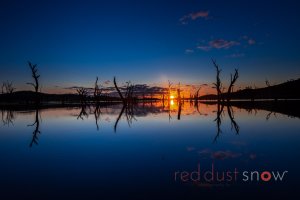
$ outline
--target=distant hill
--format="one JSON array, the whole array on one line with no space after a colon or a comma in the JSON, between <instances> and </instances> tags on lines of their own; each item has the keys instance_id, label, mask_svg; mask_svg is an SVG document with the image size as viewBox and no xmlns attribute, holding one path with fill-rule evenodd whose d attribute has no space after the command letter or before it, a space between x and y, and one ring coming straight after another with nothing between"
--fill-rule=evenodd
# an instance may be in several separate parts
<instances>
[{"instance_id":1,"label":"distant hill","mask_svg":"<svg viewBox=\"0 0 300 200\"><path fill-rule=\"evenodd\" d=\"M231 94L231 98L234 99L253 99L251 100L258 99L300 99L300 79L296 79L298 80L291 80L284 83L267 87L254 89L248 88L250 89L245 89L234 92ZM213 100L218 99L216 95L211 94L209 95L205 95L200 97L199 99L202 100ZM226 98L227 94L228 93L224 93L222 96Z\"/></svg>"},{"instance_id":2,"label":"distant hill","mask_svg":"<svg viewBox=\"0 0 300 200\"><path fill-rule=\"evenodd\" d=\"M13 103L22 104L29 104L35 102L36 95L35 92L31 91L19 91L9 94L0 94L0 103L5 104L15 104ZM80 96L76 94L56 94L38 93L39 98L41 102L49 102L70 103L79 103L80 101ZM115 100L117 99L113 97L107 97L103 96L99 100L104 100L108 101ZM92 97L87 97L87 101L92 100Z\"/></svg>"},{"instance_id":3,"label":"distant hill","mask_svg":"<svg viewBox=\"0 0 300 200\"><path fill-rule=\"evenodd\" d=\"M35 92L31 91L19 91L9 94L0 94L0 102L3 103L28 103L34 102L36 97L35 94ZM54 94L38 93L39 99L41 99L41 101L49 102L54 101L64 102L65 101L80 101L80 99L78 95L74 94Z\"/></svg>"}]
</instances>

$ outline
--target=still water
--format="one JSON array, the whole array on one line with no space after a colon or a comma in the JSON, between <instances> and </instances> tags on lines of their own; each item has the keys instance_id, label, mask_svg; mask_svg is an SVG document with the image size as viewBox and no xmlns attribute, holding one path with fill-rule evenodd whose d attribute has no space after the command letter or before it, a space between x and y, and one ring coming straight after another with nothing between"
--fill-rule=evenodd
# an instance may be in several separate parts
<instances>
[{"instance_id":1,"label":"still water","mask_svg":"<svg viewBox=\"0 0 300 200\"><path fill-rule=\"evenodd\" d=\"M179 106L172 101L168 106L159 102L140 104L132 108L124 108L120 105L103 106L96 108L92 106L27 110L2 110L2 123L0 131L0 199L48 199L61 198L84 199L120 199L124 198L137 199L199 199L205 197L236 197L287 196L297 194L300 164L299 159L300 155L299 118L264 110L248 109L226 106L221 109L215 104L209 104L184 102L179 113ZM283 176L275 180L272 173ZM264 177L260 176L262 172L267 172Z\"/></svg>"}]
</instances>

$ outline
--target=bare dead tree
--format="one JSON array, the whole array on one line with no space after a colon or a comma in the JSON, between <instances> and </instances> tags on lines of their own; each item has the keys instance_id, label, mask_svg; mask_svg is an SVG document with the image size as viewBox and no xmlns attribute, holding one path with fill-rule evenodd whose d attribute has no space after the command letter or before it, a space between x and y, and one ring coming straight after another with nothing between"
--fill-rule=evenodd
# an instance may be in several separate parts
<instances>
[{"instance_id":1,"label":"bare dead tree","mask_svg":"<svg viewBox=\"0 0 300 200\"><path fill-rule=\"evenodd\" d=\"M96 77L96 79L94 89L94 99L96 102L97 104L99 101L100 96L102 92L102 91L99 86L98 83L98 77Z\"/></svg>"},{"instance_id":2,"label":"bare dead tree","mask_svg":"<svg viewBox=\"0 0 300 200\"><path fill-rule=\"evenodd\" d=\"M231 92L232 94L233 88L235 83L239 77L239 74L238 69L235 69L235 72L233 76L231 73L230 77L231 76L230 80L230 84L228 88L227 95L227 101L230 101L231 97Z\"/></svg>"},{"instance_id":3,"label":"bare dead tree","mask_svg":"<svg viewBox=\"0 0 300 200\"><path fill-rule=\"evenodd\" d=\"M126 85L124 97L118 86L116 82L116 78L114 76L114 85L123 103L123 106L117 119L116 120L114 127L114 131L116 132L118 123L120 120L125 110L126 121L127 120L129 126L131 126L133 118L134 120L134 105L135 101L134 94L134 89L135 87L133 83L132 85L130 81L126 82L127 85Z\"/></svg>"},{"instance_id":4,"label":"bare dead tree","mask_svg":"<svg viewBox=\"0 0 300 200\"><path fill-rule=\"evenodd\" d=\"M197 101L199 97L199 92L201 88L200 86L199 89L195 92L194 96L194 100Z\"/></svg>"},{"instance_id":5,"label":"bare dead tree","mask_svg":"<svg viewBox=\"0 0 300 200\"><path fill-rule=\"evenodd\" d=\"M126 104L126 102L118 86L117 87L116 78L115 76L113 81L114 83L114 85L124 105Z\"/></svg>"},{"instance_id":6,"label":"bare dead tree","mask_svg":"<svg viewBox=\"0 0 300 200\"><path fill-rule=\"evenodd\" d=\"M28 61L28 64L31 70L32 74L32 78L34 79L34 83L26 83L33 86L35 90L36 93L38 93L39 89L39 81L40 75L38 73L37 64L32 64L32 63Z\"/></svg>"},{"instance_id":7,"label":"bare dead tree","mask_svg":"<svg viewBox=\"0 0 300 200\"><path fill-rule=\"evenodd\" d=\"M5 84L3 81L2 88L2 92L0 93L4 94Z\"/></svg>"},{"instance_id":8,"label":"bare dead tree","mask_svg":"<svg viewBox=\"0 0 300 200\"><path fill-rule=\"evenodd\" d=\"M13 83L8 81L4 82L3 81L2 87L2 91L3 95L4 93L9 94L13 93L15 89L13 86Z\"/></svg>"},{"instance_id":9,"label":"bare dead tree","mask_svg":"<svg viewBox=\"0 0 300 200\"><path fill-rule=\"evenodd\" d=\"M218 102L220 102L222 93L222 84L220 78L220 74L222 70L221 70L219 66L216 62L216 61L212 59L212 61L216 70L217 74L216 72L216 82L214 83L213 84L217 91L217 96Z\"/></svg>"},{"instance_id":10,"label":"bare dead tree","mask_svg":"<svg viewBox=\"0 0 300 200\"><path fill-rule=\"evenodd\" d=\"M271 86L268 80L267 81L267 78L265 82L267 87L270 87Z\"/></svg>"},{"instance_id":11,"label":"bare dead tree","mask_svg":"<svg viewBox=\"0 0 300 200\"><path fill-rule=\"evenodd\" d=\"M177 92L177 98L179 104L181 101L181 92L180 87L180 83L179 81Z\"/></svg>"},{"instance_id":12,"label":"bare dead tree","mask_svg":"<svg viewBox=\"0 0 300 200\"><path fill-rule=\"evenodd\" d=\"M168 100L170 100L171 92L172 87L171 89L172 85L172 84L170 80L168 80Z\"/></svg>"},{"instance_id":13,"label":"bare dead tree","mask_svg":"<svg viewBox=\"0 0 300 200\"><path fill-rule=\"evenodd\" d=\"M88 94L88 90L86 88L80 87L82 88L77 88L76 90L80 98L81 104L86 104L86 99Z\"/></svg>"}]
</instances>

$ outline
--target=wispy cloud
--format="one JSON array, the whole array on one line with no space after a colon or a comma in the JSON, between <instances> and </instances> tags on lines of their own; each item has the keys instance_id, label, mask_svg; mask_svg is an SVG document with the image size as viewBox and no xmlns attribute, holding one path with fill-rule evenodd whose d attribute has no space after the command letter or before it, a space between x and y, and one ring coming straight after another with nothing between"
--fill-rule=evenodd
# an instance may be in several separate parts
<instances>
[{"instance_id":1,"label":"wispy cloud","mask_svg":"<svg viewBox=\"0 0 300 200\"><path fill-rule=\"evenodd\" d=\"M194 53L194 50L192 49L187 49L186 48L185 53L188 54Z\"/></svg>"},{"instance_id":2,"label":"wispy cloud","mask_svg":"<svg viewBox=\"0 0 300 200\"><path fill-rule=\"evenodd\" d=\"M197 12L191 13L182 17L179 21L182 23L180 24L186 24L189 22L187 21L194 20L195 20L199 18L208 19L209 17L209 11L199 11Z\"/></svg>"},{"instance_id":3,"label":"wispy cloud","mask_svg":"<svg viewBox=\"0 0 300 200\"><path fill-rule=\"evenodd\" d=\"M249 39L248 42L249 45L252 45L256 44L256 41L253 39Z\"/></svg>"},{"instance_id":4,"label":"wispy cloud","mask_svg":"<svg viewBox=\"0 0 300 200\"><path fill-rule=\"evenodd\" d=\"M239 42L234 41L230 41L222 39L215 39L217 40L213 40L209 42L209 46L213 48L220 49L227 49L233 46L236 46L240 44Z\"/></svg>"},{"instance_id":5,"label":"wispy cloud","mask_svg":"<svg viewBox=\"0 0 300 200\"><path fill-rule=\"evenodd\" d=\"M246 36L242 36L242 39L246 41L248 45L255 45L256 44L256 40L252 38L249 38L251 37L244 35Z\"/></svg>"},{"instance_id":6,"label":"wispy cloud","mask_svg":"<svg viewBox=\"0 0 300 200\"><path fill-rule=\"evenodd\" d=\"M224 57L231 58L238 58L243 57L246 55L243 53L235 53L231 54Z\"/></svg>"},{"instance_id":7,"label":"wispy cloud","mask_svg":"<svg viewBox=\"0 0 300 200\"><path fill-rule=\"evenodd\" d=\"M198 45L197 48L204 51L208 51L212 49L228 49L234 46L240 45L240 43L236 41L231 41L223 39L215 39L210 41L206 44L202 45Z\"/></svg>"}]
</instances>

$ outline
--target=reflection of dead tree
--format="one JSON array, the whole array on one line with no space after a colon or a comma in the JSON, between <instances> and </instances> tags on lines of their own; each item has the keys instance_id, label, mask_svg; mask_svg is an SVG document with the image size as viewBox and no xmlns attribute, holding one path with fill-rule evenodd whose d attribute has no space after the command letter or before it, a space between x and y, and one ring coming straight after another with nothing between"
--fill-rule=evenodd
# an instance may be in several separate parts
<instances>
[{"instance_id":1,"label":"reflection of dead tree","mask_svg":"<svg viewBox=\"0 0 300 200\"><path fill-rule=\"evenodd\" d=\"M215 60L212 59L212 61L214 65L214 66L216 69L217 74L216 75L216 82L212 84L214 84L214 88L216 88L217 92L217 98L218 102L220 102L222 93L221 88L222 90L222 84L220 78L221 69L219 67Z\"/></svg>"},{"instance_id":2,"label":"reflection of dead tree","mask_svg":"<svg viewBox=\"0 0 300 200\"><path fill-rule=\"evenodd\" d=\"M234 112L232 108L228 103L227 106L228 115L231 121L231 129L234 128L236 132L236 134L239 134L239 129L240 129L238 124L237 123L234 118Z\"/></svg>"},{"instance_id":3,"label":"reflection of dead tree","mask_svg":"<svg viewBox=\"0 0 300 200\"><path fill-rule=\"evenodd\" d=\"M180 120L181 114L182 105L181 96L180 86L180 82L179 81L179 86L177 90L177 94L178 108L178 112L177 119Z\"/></svg>"},{"instance_id":4,"label":"reflection of dead tree","mask_svg":"<svg viewBox=\"0 0 300 200\"><path fill-rule=\"evenodd\" d=\"M1 111L2 115L2 120L4 127L5 125L9 126L10 124L13 125L14 125L13 121L15 120L14 112L11 110L7 110L5 111L3 110Z\"/></svg>"},{"instance_id":5,"label":"reflection of dead tree","mask_svg":"<svg viewBox=\"0 0 300 200\"><path fill-rule=\"evenodd\" d=\"M222 118L222 115L224 107L224 104L220 105L222 104L217 104L217 116L215 120L213 121L216 121L217 127L217 133L214 139L214 142L216 142L218 137L219 137L220 133L222 133L221 126L222 120L221 122Z\"/></svg>"},{"instance_id":6,"label":"reflection of dead tree","mask_svg":"<svg viewBox=\"0 0 300 200\"><path fill-rule=\"evenodd\" d=\"M31 147L34 145L32 144L38 145L38 135L42 133L40 132L39 128L40 124L39 117L39 112L38 108L36 108L35 115L35 122L32 124L27 126L35 126L35 130L34 128L32 139L31 142L29 146Z\"/></svg>"},{"instance_id":7,"label":"reflection of dead tree","mask_svg":"<svg viewBox=\"0 0 300 200\"><path fill-rule=\"evenodd\" d=\"M271 112L268 113L266 117L267 122L270 118L272 114L276 117L274 118L277 118L276 113L271 111Z\"/></svg>"},{"instance_id":8,"label":"reflection of dead tree","mask_svg":"<svg viewBox=\"0 0 300 200\"><path fill-rule=\"evenodd\" d=\"M182 104L180 101L178 108L178 112L177 119L180 120L181 116Z\"/></svg>"},{"instance_id":9,"label":"reflection of dead tree","mask_svg":"<svg viewBox=\"0 0 300 200\"><path fill-rule=\"evenodd\" d=\"M169 109L169 113L168 111L169 119L169 124L172 118L170 110L170 107Z\"/></svg>"},{"instance_id":10,"label":"reflection of dead tree","mask_svg":"<svg viewBox=\"0 0 300 200\"><path fill-rule=\"evenodd\" d=\"M134 108L133 104L130 105L123 105L123 106L114 125L114 130L116 133L117 127L117 126L121 118L125 111L126 122L127 121L129 127L131 127L131 125L134 119L135 120L137 119L134 116Z\"/></svg>"},{"instance_id":11,"label":"reflection of dead tree","mask_svg":"<svg viewBox=\"0 0 300 200\"><path fill-rule=\"evenodd\" d=\"M81 110L77 117L77 121L80 117L81 120L84 120L83 116L84 117L88 118L88 113L86 111L86 104L82 104L81 106Z\"/></svg>"},{"instance_id":12,"label":"reflection of dead tree","mask_svg":"<svg viewBox=\"0 0 300 200\"><path fill-rule=\"evenodd\" d=\"M96 104L94 112L95 119L97 130L99 130L98 120L100 119L101 112L100 105L98 104Z\"/></svg>"},{"instance_id":13,"label":"reflection of dead tree","mask_svg":"<svg viewBox=\"0 0 300 200\"><path fill-rule=\"evenodd\" d=\"M96 79L94 88L94 92L95 108L94 113L95 121L97 129L98 131L99 129L98 121L99 119L101 114L100 103L99 105L100 101L100 98L102 91L99 87L98 82L98 77L96 77Z\"/></svg>"},{"instance_id":14,"label":"reflection of dead tree","mask_svg":"<svg viewBox=\"0 0 300 200\"><path fill-rule=\"evenodd\" d=\"M227 101L230 101L231 97L231 94L233 90L234 85L237 80L239 76L238 69L235 69L235 72L233 76L231 73L230 84L228 88L227 95Z\"/></svg>"},{"instance_id":15,"label":"reflection of dead tree","mask_svg":"<svg viewBox=\"0 0 300 200\"><path fill-rule=\"evenodd\" d=\"M39 79L40 75L38 73L37 64L34 64L34 65L30 62L28 60L28 64L31 70L32 74L32 78L33 78L35 83L26 83L33 86L35 90L36 93L38 93L39 89Z\"/></svg>"},{"instance_id":16,"label":"reflection of dead tree","mask_svg":"<svg viewBox=\"0 0 300 200\"><path fill-rule=\"evenodd\" d=\"M134 107L131 103L131 105L127 106L125 112L127 122L129 127L131 127L132 121L137 119L134 117Z\"/></svg>"},{"instance_id":17,"label":"reflection of dead tree","mask_svg":"<svg viewBox=\"0 0 300 200\"><path fill-rule=\"evenodd\" d=\"M15 89L13 86L13 83L8 81L4 82L3 81L2 90L2 94L6 93L7 94L12 94Z\"/></svg>"},{"instance_id":18,"label":"reflection of dead tree","mask_svg":"<svg viewBox=\"0 0 300 200\"><path fill-rule=\"evenodd\" d=\"M124 104L120 112L116 121L114 125L114 132L116 132L118 123L121 118L123 114L125 109L125 105Z\"/></svg>"},{"instance_id":19,"label":"reflection of dead tree","mask_svg":"<svg viewBox=\"0 0 300 200\"><path fill-rule=\"evenodd\" d=\"M114 76L114 85L123 103L123 106L121 111L115 123L114 128L115 133L117 128L118 123L122 116L125 110L126 119L128 123L129 126L131 126L133 118L134 120L134 111L135 99L133 95L134 93L134 85L129 82L127 82L127 85L125 90L125 94L124 97L118 86L116 82L116 78Z\"/></svg>"}]
</instances>

